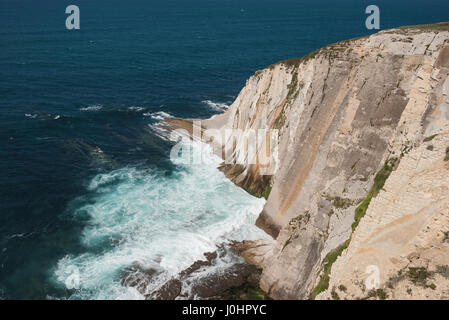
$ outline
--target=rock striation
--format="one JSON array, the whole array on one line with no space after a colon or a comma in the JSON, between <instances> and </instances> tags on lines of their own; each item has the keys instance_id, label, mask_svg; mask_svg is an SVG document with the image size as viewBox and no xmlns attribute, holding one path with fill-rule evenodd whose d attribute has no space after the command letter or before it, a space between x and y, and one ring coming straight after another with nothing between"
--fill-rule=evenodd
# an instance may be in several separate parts
<instances>
[{"instance_id":1,"label":"rock striation","mask_svg":"<svg viewBox=\"0 0 449 320\"><path fill-rule=\"evenodd\" d=\"M396 170L392 172L384 187L372 201L364 217L354 233L348 247L332 266L329 289L317 297L324 299L329 298L355 299L366 298L419 299L449 299L449 156L446 160L449 149L449 125L443 130L403 156Z\"/></svg>"},{"instance_id":2,"label":"rock striation","mask_svg":"<svg viewBox=\"0 0 449 320\"><path fill-rule=\"evenodd\" d=\"M257 150L270 150L269 162L261 161L262 152L249 152L244 138L235 142L221 141L219 153L229 156L222 169L229 178L253 194L267 197L267 202L257 221L257 225L273 237L273 241L249 242L239 249L247 260L263 269L260 285L273 299L337 298L363 298L361 283L364 279L362 275L367 265L377 265L381 271L381 286L396 276L401 269L405 274L411 260L431 261L435 255L444 254L447 243L441 240L447 230L449 170L445 161L449 118L449 22L433 25L406 27L383 31L370 36L335 43L300 58L277 63L253 75L228 110L201 123L206 138L229 129L238 130L240 138L247 132L261 129L276 130L278 145L260 139ZM407 294L403 280L396 283L404 292L390 297L403 297ZM449 264L444 258L431 268L435 268ZM347 291L335 292L339 285ZM433 147L427 139L433 136ZM447 297L442 291L438 297Z\"/></svg>"}]
</instances>

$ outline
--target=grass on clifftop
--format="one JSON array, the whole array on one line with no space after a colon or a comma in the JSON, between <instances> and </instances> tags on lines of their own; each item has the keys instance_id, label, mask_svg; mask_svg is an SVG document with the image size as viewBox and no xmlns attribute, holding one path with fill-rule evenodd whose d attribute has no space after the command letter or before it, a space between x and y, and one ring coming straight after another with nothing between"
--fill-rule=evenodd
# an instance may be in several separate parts
<instances>
[{"instance_id":1,"label":"grass on clifftop","mask_svg":"<svg viewBox=\"0 0 449 320\"><path fill-rule=\"evenodd\" d=\"M403 26L396 29L415 29L425 31L449 31L449 22L439 22L441 23L429 24L418 25L408 26Z\"/></svg>"},{"instance_id":2,"label":"grass on clifftop","mask_svg":"<svg viewBox=\"0 0 449 320\"><path fill-rule=\"evenodd\" d=\"M272 69L278 65L284 65L289 69L294 67L298 67L301 63L305 63L314 58L319 54L328 51L332 51L337 50L341 48L349 46L354 41L369 37L371 35L366 35L368 36L363 36L340 41L326 46L311 52L299 58L293 58L284 60L274 63L267 67L267 69ZM414 25L408 26L403 26L386 30L383 30L383 32L398 32L399 29L404 31L409 30L432 31L449 31L449 22L440 22L433 24ZM259 70L256 74L260 73L264 70Z\"/></svg>"}]
</instances>

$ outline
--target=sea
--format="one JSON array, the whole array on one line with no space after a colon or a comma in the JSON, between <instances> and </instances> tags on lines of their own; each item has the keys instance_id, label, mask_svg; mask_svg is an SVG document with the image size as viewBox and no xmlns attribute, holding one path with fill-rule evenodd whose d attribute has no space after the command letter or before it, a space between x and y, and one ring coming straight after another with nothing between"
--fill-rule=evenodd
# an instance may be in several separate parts
<instances>
[{"instance_id":1,"label":"sea","mask_svg":"<svg viewBox=\"0 0 449 320\"><path fill-rule=\"evenodd\" d=\"M14 0L0 0L0 299L144 299L145 295L122 281L124 272L135 264L156 271L167 278L175 277L194 262L232 241L269 238L254 223L266 200L253 197L227 180L217 168L221 163L202 142L185 142L190 149L208 159L206 163L187 164L169 154L176 142L160 129L160 124L169 117L207 118L221 112L231 104L252 74L278 61L302 56L327 44L376 32L365 27L366 6L377 5L380 9L380 29L449 20L449 0L340 0ZM80 29L68 30L66 7L77 5L80 12ZM220 272L222 266L237 263L238 258L227 255L199 272Z\"/></svg>"}]
</instances>

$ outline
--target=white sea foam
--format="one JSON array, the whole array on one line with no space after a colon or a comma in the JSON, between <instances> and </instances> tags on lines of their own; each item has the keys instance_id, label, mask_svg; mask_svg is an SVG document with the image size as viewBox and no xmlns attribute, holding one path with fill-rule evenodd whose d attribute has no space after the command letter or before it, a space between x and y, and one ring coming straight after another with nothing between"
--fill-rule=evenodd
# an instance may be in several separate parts
<instances>
[{"instance_id":1,"label":"white sea foam","mask_svg":"<svg viewBox=\"0 0 449 320\"><path fill-rule=\"evenodd\" d=\"M132 107L128 107L128 110L136 112L141 112L145 110L145 108L137 106L130 106Z\"/></svg>"},{"instance_id":2,"label":"white sea foam","mask_svg":"<svg viewBox=\"0 0 449 320\"><path fill-rule=\"evenodd\" d=\"M229 105L224 103L220 103L214 102L210 100L204 100L206 101L201 101L212 109L216 110L223 111L227 110L229 107Z\"/></svg>"},{"instance_id":3,"label":"white sea foam","mask_svg":"<svg viewBox=\"0 0 449 320\"><path fill-rule=\"evenodd\" d=\"M158 121L162 121L165 119L169 118L173 118L173 116L166 112L160 111L158 112L151 112L143 113L143 116L147 117L151 117L153 119Z\"/></svg>"},{"instance_id":4,"label":"white sea foam","mask_svg":"<svg viewBox=\"0 0 449 320\"><path fill-rule=\"evenodd\" d=\"M51 120L49 119L57 120L61 118L61 116L59 115L53 115L49 113L44 112L40 112L36 114L28 114L30 113L25 114L25 116L26 118L44 120Z\"/></svg>"},{"instance_id":5,"label":"white sea foam","mask_svg":"<svg viewBox=\"0 0 449 320\"><path fill-rule=\"evenodd\" d=\"M103 107L103 106L99 104L94 104L96 105L91 105L84 107L82 107L78 110L85 111L98 111L102 109Z\"/></svg>"},{"instance_id":6,"label":"white sea foam","mask_svg":"<svg viewBox=\"0 0 449 320\"><path fill-rule=\"evenodd\" d=\"M161 111L157 112L153 114L152 115L153 119L158 120L163 120L169 118L173 118L173 116L172 116L168 113Z\"/></svg>"},{"instance_id":7,"label":"white sea foam","mask_svg":"<svg viewBox=\"0 0 449 320\"><path fill-rule=\"evenodd\" d=\"M8 236L5 236L9 239L20 238L24 237L25 233L21 233L17 234L13 234Z\"/></svg>"},{"instance_id":8,"label":"white sea foam","mask_svg":"<svg viewBox=\"0 0 449 320\"><path fill-rule=\"evenodd\" d=\"M162 272L158 279L165 280L188 267L194 262L204 258L203 253L217 250L218 245L229 240L257 239L267 237L262 231L255 227L254 222L266 201L254 198L225 178L217 168L222 160L212 154L210 147L200 142L185 142L195 152L201 152L203 157L208 157L210 165L183 165L181 158L171 160L181 169L170 176L155 171L132 168L124 168L94 177L88 187L88 192L92 193L94 199L76 210L73 215L89 221L81 236L81 241L87 249L85 253L75 256L68 255L59 261L55 273L55 278L62 287L73 269L79 270L80 289L73 292L72 298L101 299L139 299L144 297L134 289L123 286L120 282L120 276L124 269L136 262L147 268L153 268ZM212 268L216 268L232 262L223 260ZM155 280L154 287L159 285Z\"/></svg>"}]
</instances>

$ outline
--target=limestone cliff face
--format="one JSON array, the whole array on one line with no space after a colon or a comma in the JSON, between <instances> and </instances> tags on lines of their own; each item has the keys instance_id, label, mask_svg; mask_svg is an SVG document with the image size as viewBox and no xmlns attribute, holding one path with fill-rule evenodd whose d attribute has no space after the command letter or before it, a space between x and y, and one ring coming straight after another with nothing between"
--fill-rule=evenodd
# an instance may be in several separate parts
<instances>
[{"instance_id":1,"label":"limestone cliff face","mask_svg":"<svg viewBox=\"0 0 449 320\"><path fill-rule=\"evenodd\" d=\"M248 153L244 143L237 142L230 150L223 150L231 155L231 162L222 168L231 179L253 193L267 196L268 200L256 223L277 240L258 246L253 244L245 255L258 257L257 262L263 269L261 288L277 299L308 299L319 282L324 279L324 291L330 270L323 269L323 260L338 247L349 240L355 228L349 248L343 256L350 260L357 250L364 250L371 233L375 229L405 215L417 212L406 211L413 207L417 210L422 206L441 211L447 198L434 207L420 198L437 197L437 192L420 191L421 184L415 185L418 195L401 193L407 189L407 181L391 186L396 197L404 202L404 206L394 207L393 217L387 218L391 206L378 204L377 211L370 206L371 197L375 198L373 203L388 202L390 198L374 188L383 174L399 168L390 179L401 179L408 169L401 161L422 149L423 138L444 130L449 120L449 24L389 30L368 37L336 43L296 60L290 60L273 65L251 77L229 110L203 122L204 130L241 129L243 133L253 129L279 129L278 162L271 161L269 174L261 175L260 153ZM447 165L432 163L445 181L449 181ZM342 277L352 275L353 270L342 261L337 264ZM368 216L355 218L355 210L364 204L369 205ZM332 271L331 285L339 283L338 271ZM241 165L242 160L251 160L252 165ZM429 219L424 209L419 219ZM263 255L257 255L257 248L263 248ZM275 147L270 143L267 148L274 152ZM425 177L417 170L416 177Z\"/></svg>"},{"instance_id":2,"label":"limestone cliff face","mask_svg":"<svg viewBox=\"0 0 449 320\"><path fill-rule=\"evenodd\" d=\"M403 156L396 170L392 172L384 187L372 201L364 217L354 233L348 247L332 266L329 289L318 297L324 299L340 298L353 299L363 298L424 299L449 299L449 125L436 135L429 138L421 145Z\"/></svg>"}]
</instances>

